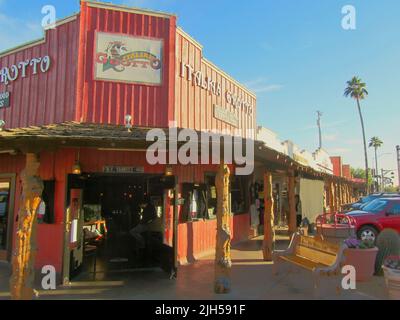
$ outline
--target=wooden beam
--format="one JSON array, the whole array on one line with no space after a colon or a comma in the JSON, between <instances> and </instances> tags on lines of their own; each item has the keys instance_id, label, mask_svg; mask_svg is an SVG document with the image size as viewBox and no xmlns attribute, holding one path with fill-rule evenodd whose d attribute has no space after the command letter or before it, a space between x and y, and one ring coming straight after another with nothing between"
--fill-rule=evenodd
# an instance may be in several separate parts
<instances>
[{"instance_id":1,"label":"wooden beam","mask_svg":"<svg viewBox=\"0 0 400 320\"><path fill-rule=\"evenodd\" d=\"M231 292L231 266L232 266L230 249L231 243L230 218L229 195L230 175L230 171L228 166L224 164L221 164L216 177L217 199L217 238L216 245L215 268L215 278L214 291L218 294L225 294Z\"/></svg>"},{"instance_id":2,"label":"wooden beam","mask_svg":"<svg viewBox=\"0 0 400 320\"><path fill-rule=\"evenodd\" d=\"M274 203L273 194L272 175L269 171L268 173L264 174L264 205L265 209L264 214L264 232L263 251L264 261L272 261L272 256L275 244L274 216Z\"/></svg>"},{"instance_id":3,"label":"wooden beam","mask_svg":"<svg viewBox=\"0 0 400 320\"><path fill-rule=\"evenodd\" d=\"M41 199L44 186L42 181L39 176L39 170L40 162L35 154L26 154L26 166L21 174L22 190L20 206L18 214L18 223L16 237L15 247L12 258L12 275L10 281L10 289L12 300L31 300L34 296L34 268L36 252L36 244L37 210L42 199Z\"/></svg>"},{"instance_id":4,"label":"wooden beam","mask_svg":"<svg viewBox=\"0 0 400 320\"><path fill-rule=\"evenodd\" d=\"M288 194L289 214L289 233L292 234L296 232L297 228L296 212L295 203L295 177L293 172L289 173L288 182Z\"/></svg>"}]
</instances>

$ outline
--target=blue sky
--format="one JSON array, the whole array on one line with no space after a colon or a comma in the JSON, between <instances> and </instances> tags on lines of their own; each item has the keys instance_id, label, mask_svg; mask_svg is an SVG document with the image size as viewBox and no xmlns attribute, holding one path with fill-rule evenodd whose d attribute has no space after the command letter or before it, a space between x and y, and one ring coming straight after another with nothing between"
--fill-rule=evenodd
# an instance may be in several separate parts
<instances>
[{"instance_id":1,"label":"blue sky","mask_svg":"<svg viewBox=\"0 0 400 320\"><path fill-rule=\"evenodd\" d=\"M333 155L343 155L344 161L354 166L363 166L363 152L360 125L354 102L343 97L344 83L354 75L358 75L367 83L370 94L367 100L362 102L365 119L367 137L378 136L386 143L380 151L380 162L387 169L396 169L395 145L400 143L400 109L397 94L400 84L400 0L251 0L243 1L221 0L113 0L114 3L136 6L170 12L178 15L178 24L204 45L205 56L258 94L258 123L276 131L282 139L289 139L312 152L317 147L316 110L323 111L324 147ZM58 19L79 11L78 0L17 0L0 0L0 51L41 35L40 22L42 18L41 9L43 5L52 4L56 6ZM341 28L342 7L349 4L357 9L357 30L347 31ZM370 149L369 158L372 163L373 153Z\"/></svg>"}]
</instances>

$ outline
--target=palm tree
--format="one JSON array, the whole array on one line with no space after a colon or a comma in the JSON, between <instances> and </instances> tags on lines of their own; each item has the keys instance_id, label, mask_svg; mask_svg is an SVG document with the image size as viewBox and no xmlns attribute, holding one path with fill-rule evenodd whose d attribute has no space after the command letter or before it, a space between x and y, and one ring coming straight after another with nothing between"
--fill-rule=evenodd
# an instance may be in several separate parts
<instances>
[{"instance_id":1,"label":"palm tree","mask_svg":"<svg viewBox=\"0 0 400 320\"><path fill-rule=\"evenodd\" d=\"M350 97L356 100L361 123L363 137L364 149L365 164L366 184L366 189L369 193L369 186L368 179L369 173L368 164L367 145L366 141L365 132L364 122L361 110L360 101L364 99L368 96L368 92L366 88L366 84L358 77L354 76L350 81L347 81L347 86L344 93L344 97Z\"/></svg>"},{"instance_id":2,"label":"palm tree","mask_svg":"<svg viewBox=\"0 0 400 320\"><path fill-rule=\"evenodd\" d=\"M370 148L373 147L375 152L375 159L376 175L378 175L378 164L377 149L381 147L383 144L383 142L379 139L381 138L374 136L376 137L372 137L369 143L369 146ZM378 181L376 181L376 190L378 190Z\"/></svg>"}]
</instances>

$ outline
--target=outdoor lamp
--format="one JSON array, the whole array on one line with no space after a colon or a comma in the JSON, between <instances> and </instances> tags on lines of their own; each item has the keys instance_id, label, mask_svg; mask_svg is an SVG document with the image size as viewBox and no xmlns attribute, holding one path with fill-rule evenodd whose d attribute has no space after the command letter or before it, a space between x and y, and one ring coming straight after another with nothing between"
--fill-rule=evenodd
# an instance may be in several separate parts
<instances>
[{"instance_id":1,"label":"outdoor lamp","mask_svg":"<svg viewBox=\"0 0 400 320\"><path fill-rule=\"evenodd\" d=\"M4 120L0 120L0 131L3 131L4 128L6 123L5 122Z\"/></svg>"},{"instance_id":2,"label":"outdoor lamp","mask_svg":"<svg viewBox=\"0 0 400 320\"><path fill-rule=\"evenodd\" d=\"M167 167L166 165L165 175L168 176L173 176L173 167L169 165Z\"/></svg>"},{"instance_id":3,"label":"outdoor lamp","mask_svg":"<svg viewBox=\"0 0 400 320\"><path fill-rule=\"evenodd\" d=\"M81 167L78 161L77 161L73 167L72 168L72 173L75 175L81 175Z\"/></svg>"},{"instance_id":4,"label":"outdoor lamp","mask_svg":"<svg viewBox=\"0 0 400 320\"><path fill-rule=\"evenodd\" d=\"M75 175L81 175L82 172L80 164L80 150L78 151L77 160L75 162L74 166L72 168L72 173Z\"/></svg>"},{"instance_id":5,"label":"outdoor lamp","mask_svg":"<svg viewBox=\"0 0 400 320\"><path fill-rule=\"evenodd\" d=\"M125 126L127 129L131 129L132 127L132 116L130 115L126 115L125 118Z\"/></svg>"}]
</instances>

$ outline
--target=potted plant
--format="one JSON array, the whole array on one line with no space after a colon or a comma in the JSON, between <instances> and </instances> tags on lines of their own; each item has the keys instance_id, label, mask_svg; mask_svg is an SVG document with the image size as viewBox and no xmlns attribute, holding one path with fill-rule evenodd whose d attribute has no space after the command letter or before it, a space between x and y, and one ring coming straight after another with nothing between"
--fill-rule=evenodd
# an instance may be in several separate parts
<instances>
[{"instance_id":1,"label":"potted plant","mask_svg":"<svg viewBox=\"0 0 400 320\"><path fill-rule=\"evenodd\" d=\"M382 268L383 268L386 285L389 294L389 298L393 300L400 300L400 256L389 256L385 261Z\"/></svg>"},{"instance_id":2,"label":"potted plant","mask_svg":"<svg viewBox=\"0 0 400 320\"><path fill-rule=\"evenodd\" d=\"M369 281L373 277L375 269L375 262L378 250L373 241L366 240L362 241L355 238L350 238L344 241L347 247L344 252L345 258L345 265L349 265L353 266L356 270L356 281Z\"/></svg>"}]
</instances>

